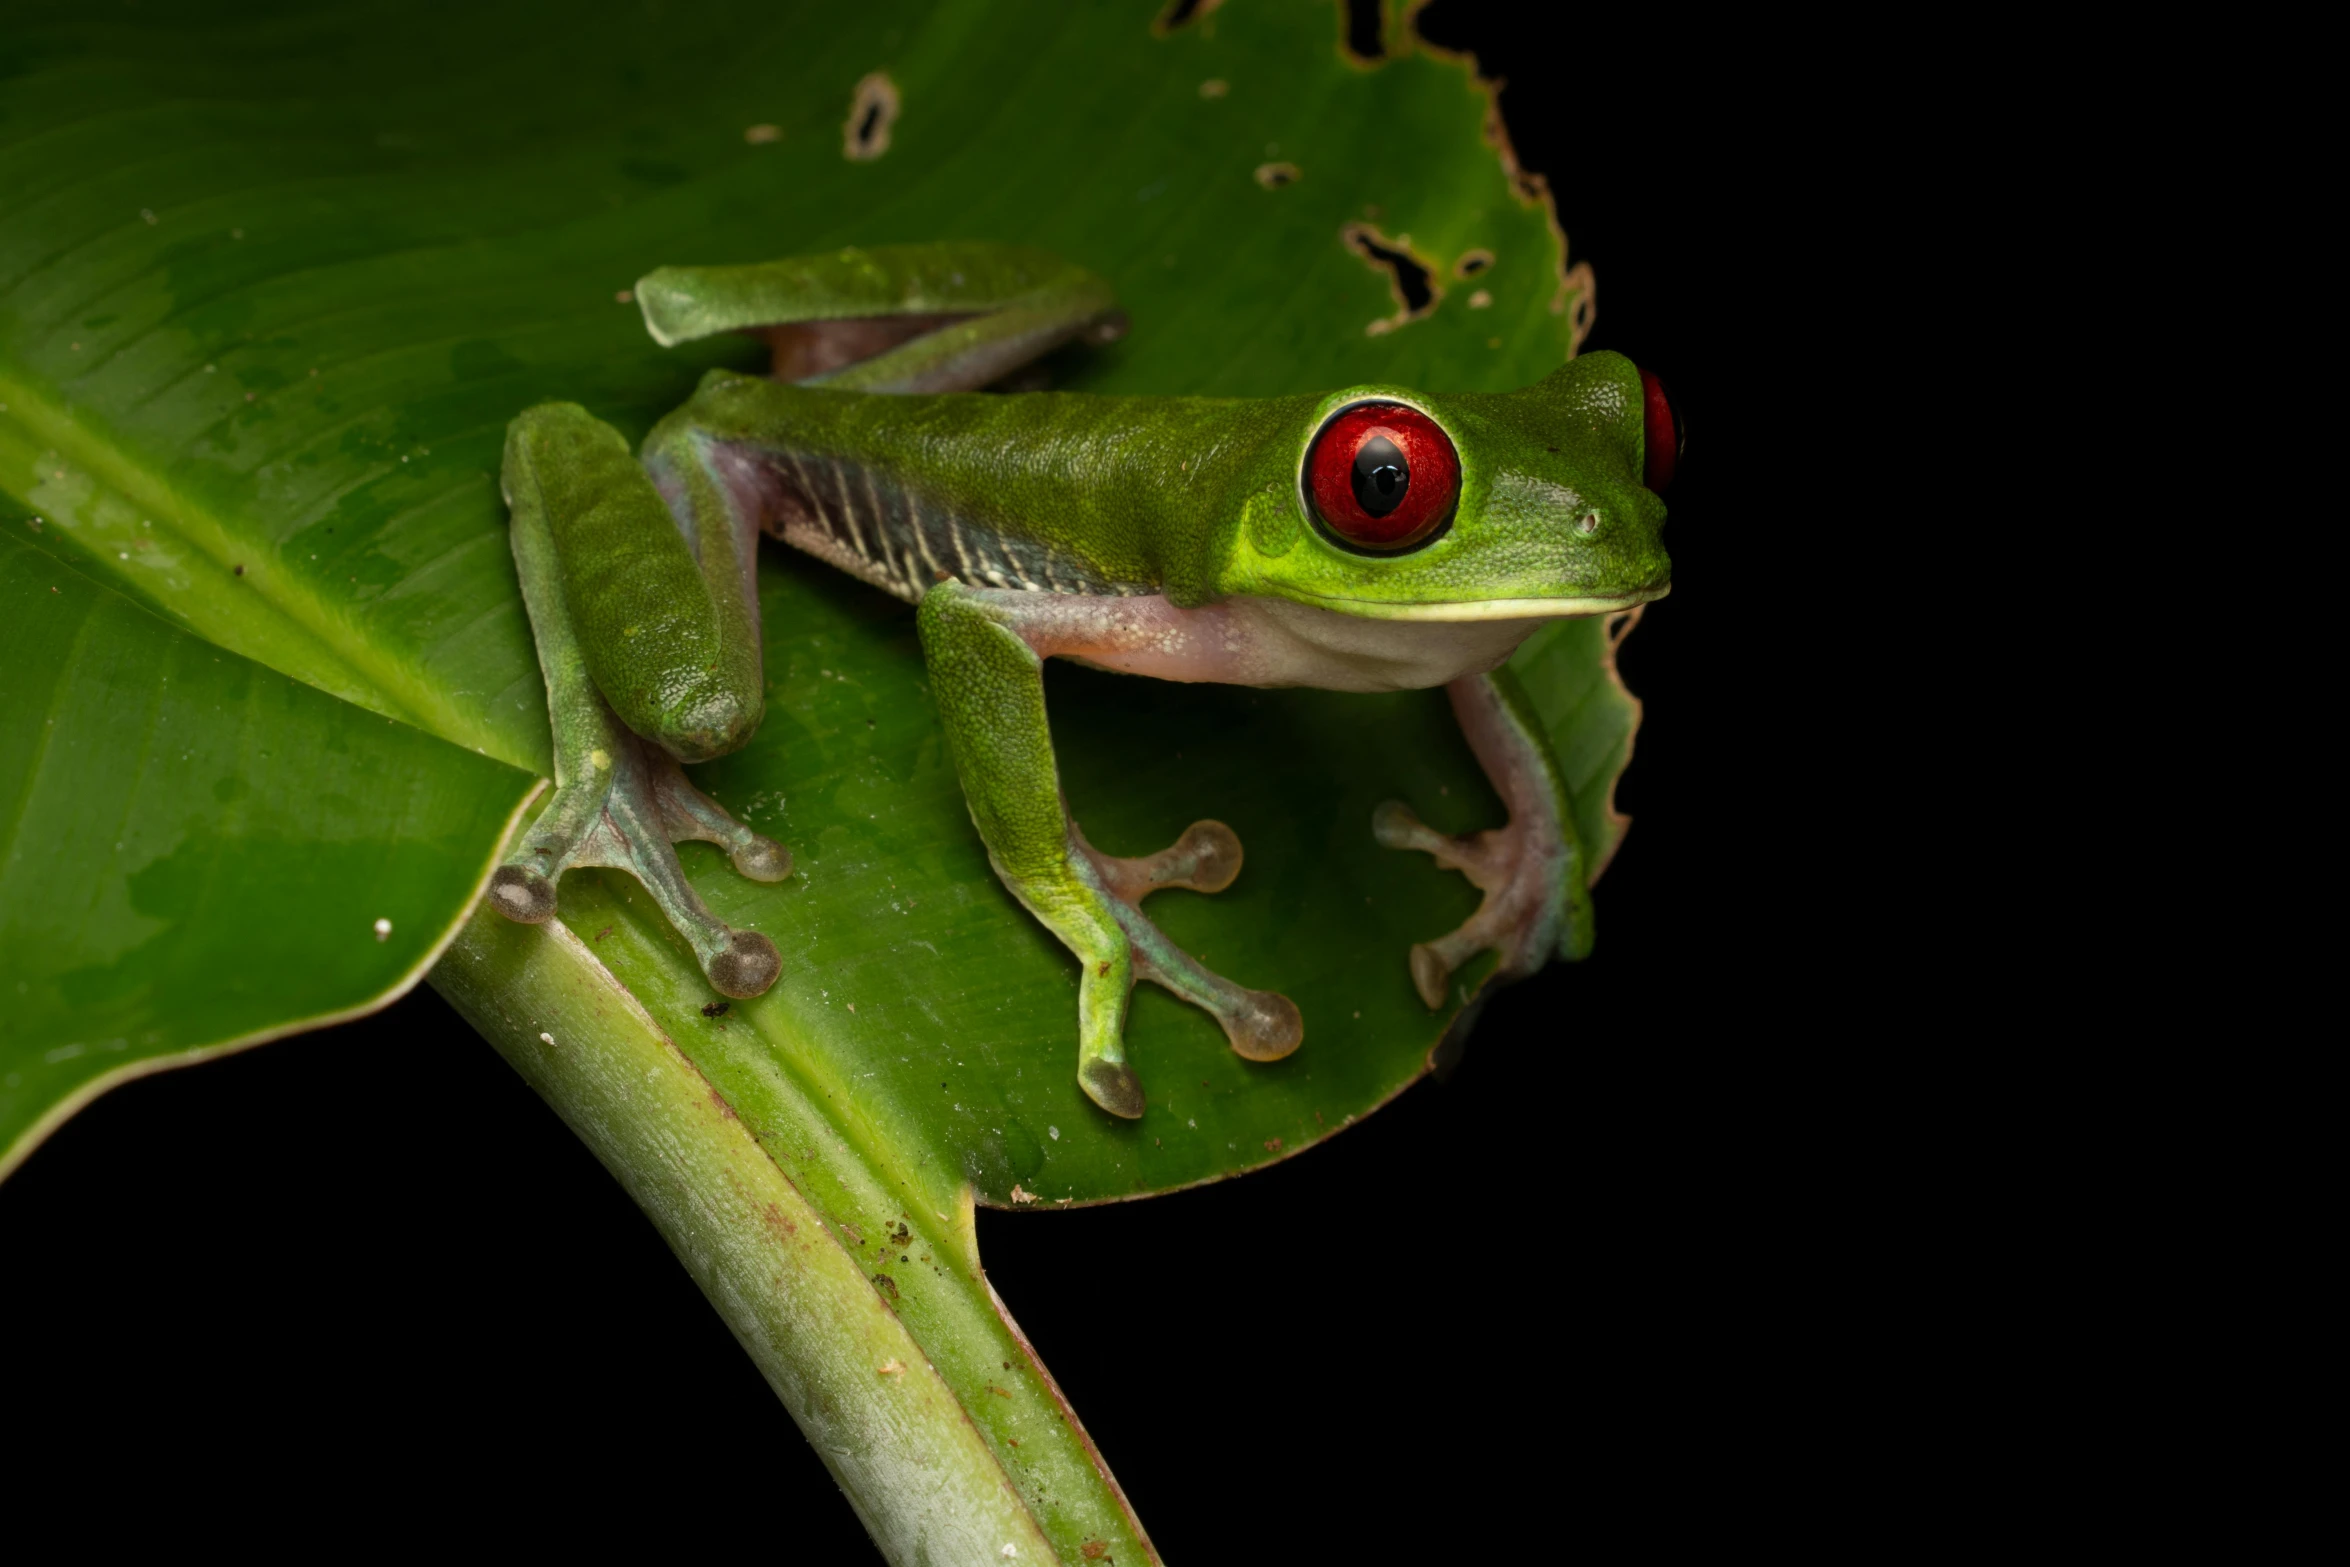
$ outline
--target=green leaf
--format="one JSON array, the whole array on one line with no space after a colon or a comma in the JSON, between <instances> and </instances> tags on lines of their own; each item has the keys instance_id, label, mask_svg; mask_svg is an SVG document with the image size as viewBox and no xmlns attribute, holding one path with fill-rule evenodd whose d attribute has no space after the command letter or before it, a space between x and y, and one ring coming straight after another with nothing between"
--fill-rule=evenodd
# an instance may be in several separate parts
<instances>
[{"instance_id":1,"label":"green leaf","mask_svg":"<svg viewBox=\"0 0 2350 1567\"><path fill-rule=\"evenodd\" d=\"M697 7L649 24L632 8L576 13L562 30L470 8L458 30L408 8L90 32L76 19L41 32L43 69L15 81L0 187L19 192L0 249L0 482L53 518L48 535L189 629L353 702L504 760L543 767L546 725L493 478L504 420L535 399L576 398L635 433L681 399L707 363L756 363L746 341L661 352L620 295L651 266L955 235L1045 244L1109 275L1136 323L1123 344L1055 366L1070 386L1266 395L1369 379L1488 389L1533 381L1569 351L1580 306L1545 205L1485 140L1489 101L1463 64L1403 50L1374 70L1342 56L1338 7L1278 4L1223 10L1159 37L1148 7L942 7L923 13ZM1098 845L1147 853L1201 815L1231 822L1249 854L1240 882L1219 898L1163 893L1152 910L1178 940L1245 983L1285 990L1305 1010L1305 1047L1271 1067L1240 1062L1208 1018L1146 989L1129 1032L1153 1109L1135 1126L1102 1117L1074 1088L1073 963L994 882L942 754L907 613L808 561L771 549L762 565L771 717L753 747L699 772L704 786L800 855L790 883L759 889L694 849L695 880L725 917L769 932L787 954L785 980L728 1024L745 1092L781 1064L854 1097L878 1138L993 1202L1105 1200L1212 1179L1304 1148L1409 1084L1448 1023L1412 995L1404 953L1475 906L1461 878L1372 844L1370 809L1392 795L1447 831L1494 824L1501 814L1435 692L1382 698L1172 686L1055 669L1050 696L1069 797ZM636 932L609 960L640 995L682 984L698 1029L698 978L625 881L575 872L562 893L574 923ZM879 157L847 157L846 136L877 71L898 106ZM1412 320L1364 241L1423 262L1430 308ZM1589 739L1578 811L1604 830L1606 788L1623 748ZM1596 673L1594 631L1545 643L1578 689Z\"/></svg>"},{"instance_id":2,"label":"green leaf","mask_svg":"<svg viewBox=\"0 0 2350 1567\"><path fill-rule=\"evenodd\" d=\"M0 1174L13 1167L47 1129L111 1083L364 1011L404 991L435 961L488 874L492 848L533 786L527 775L335 700L177 629L23 541L30 519L16 517L0 545L0 895L0 950L9 954L0 1024Z\"/></svg>"},{"instance_id":3,"label":"green leaf","mask_svg":"<svg viewBox=\"0 0 2350 1567\"><path fill-rule=\"evenodd\" d=\"M1540 192L1486 136L1492 106L1463 63L1413 49L1395 25L1376 68L1344 55L1338 5L1258 0L1155 29L1160 4L648 5L592 0L562 13L465 5L250 6L190 20L17 7L0 113L0 484L25 507L0 582L71 586L135 647L11 613L12 669L46 670L93 762L50 825L17 831L0 898L12 942L63 888L96 888L138 914L139 882L107 845L208 843L228 919L181 919L192 993L144 992L145 1028L280 1031L403 982L493 857L523 769L547 767L546 714L495 481L506 420L536 400L576 400L637 436L715 364L756 365L747 341L657 349L626 294L655 265L751 261L838 245L986 238L1053 248L1111 279L1135 324L1121 344L1051 364L1065 387L1268 396L1372 379L1462 390L1526 385L1570 353L1590 300ZM1221 896L1163 893L1151 910L1177 940L1241 982L1286 990L1305 1011L1305 1045L1280 1064L1241 1063L1209 1019L1146 988L1128 1030L1150 1113L1116 1123L1074 1086L1074 963L993 879L945 758L908 610L775 547L760 562L770 709L757 741L696 780L799 856L788 883L758 887L694 844L686 864L717 911L776 939L787 970L768 996L721 1009L681 943L624 876L572 873L557 926L524 929L476 912L435 979L635 1192L762 1365L893 1557L912 1559L989 1510L925 1497L1017 1495L1003 1541L1148 1555L1137 1525L978 1272L970 1203L1100 1202L1222 1177L1310 1147L1414 1081L1479 977L1432 1015L1411 991L1405 952L1475 906L1463 880L1371 841L1372 807L1395 796L1449 832L1498 824L1501 813L1436 692L1377 697L1163 685L1055 666L1048 687L1068 798L1097 846L1143 853L1205 815L1238 829L1247 866ZM1621 831L1607 803L1638 712L1613 678L1606 627L1587 621L1545 633L1514 664L1557 740L1596 860ZM349 1001L311 1002L306 984L419 940ZM189 736L183 779L139 784L150 731ZM8 686L0 758L31 752L38 722ZM394 928L350 958L340 897ZM367 832L377 878L318 872ZM232 778L267 804L194 808ZM439 877L405 915L379 889ZM261 746L303 759L281 776L239 756Z\"/></svg>"}]
</instances>

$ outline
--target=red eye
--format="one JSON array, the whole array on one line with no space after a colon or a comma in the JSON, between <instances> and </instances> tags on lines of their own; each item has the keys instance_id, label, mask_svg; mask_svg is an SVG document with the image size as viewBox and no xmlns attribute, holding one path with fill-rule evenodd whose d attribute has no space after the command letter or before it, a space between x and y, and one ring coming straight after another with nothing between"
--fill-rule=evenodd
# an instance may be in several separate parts
<instances>
[{"instance_id":1,"label":"red eye","mask_svg":"<svg viewBox=\"0 0 2350 1567\"><path fill-rule=\"evenodd\" d=\"M1435 422L1415 410L1393 403L1366 403L1347 409L1323 427L1307 457L1307 485L1316 515L1341 540L1362 550L1398 551L1425 541L1450 517L1459 486L1459 464L1452 442Z\"/></svg>"},{"instance_id":2,"label":"red eye","mask_svg":"<svg viewBox=\"0 0 2350 1567\"><path fill-rule=\"evenodd\" d=\"M1662 493L1671 483L1686 444L1685 431L1663 382L1653 373L1643 369L1640 373L1644 393L1645 463L1644 484L1653 492Z\"/></svg>"}]
</instances>

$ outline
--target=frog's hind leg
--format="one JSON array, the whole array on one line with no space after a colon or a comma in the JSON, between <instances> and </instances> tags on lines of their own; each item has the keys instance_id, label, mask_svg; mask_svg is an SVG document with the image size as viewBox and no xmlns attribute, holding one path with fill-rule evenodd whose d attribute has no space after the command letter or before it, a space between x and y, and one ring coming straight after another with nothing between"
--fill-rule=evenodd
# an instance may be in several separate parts
<instances>
[{"instance_id":1,"label":"frog's hind leg","mask_svg":"<svg viewBox=\"0 0 2350 1567\"><path fill-rule=\"evenodd\" d=\"M1126 323L1105 280L1046 251L991 243L965 242L850 249L745 266L660 268L639 281L634 292L652 336L665 346L730 330L766 337L774 351L774 378L871 392L934 393L986 388L1072 340L1107 344L1123 334Z\"/></svg>"},{"instance_id":2,"label":"frog's hind leg","mask_svg":"<svg viewBox=\"0 0 2350 1567\"><path fill-rule=\"evenodd\" d=\"M738 822L686 780L675 757L622 722L598 686L576 618L580 604L612 591L599 575L647 582L699 571L663 503L618 436L572 405L551 405L526 411L510 433L504 482L512 516L512 544L547 686L555 756L556 794L492 878L489 901L511 919L536 924L556 914L559 877L574 865L621 868L635 875L676 930L687 940L714 988L731 997L765 992L780 971L780 956L767 936L730 927L710 912L683 873L672 844L692 838L717 843L746 877L771 883L790 875L789 851ZM741 676L713 661L709 691L639 695L649 725L671 724L695 754L743 729L742 711L756 724L757 704L740 690ZM694 579L667 582L655 608L689 620ZM593 535L598 525L616 532L628 547L615 560ZM698 634L691 624L661 628L672 638ZM626 681L625 665L609 678Z\"/></svg>"},{"instance_id":3,"label":"frog's hind leg","mask_svg":"<svg viewBox=\"0 0 2350 1567\"><path fill-rule=\"evenodd\" d=\"M1147 978L1216 1016L1236 1052L1256 1061L1279 1059L1302 1040L1302 1021L1294 1004L1274 993L1248 990L1216 975L1174 945L1140 910L1140 900L1152 891L1177 885L1212 892L1230 884L1242 860L1238 838L1219 822L1194 823L1170 849L1143 859L1121 859L1095 851L1068 817L1060 791L1044 699L1040 655L1021 634L1025 601L1046 596L975 589L951 582L932 588L922 602L919 625L951 753L991 863L1009 890L1076 955L1080 964L1078 1077L1083 1090L1102 1108L1122 1117L1138 1118L1146 1107L1142 1087L1126 1056L1123 1033L1134 981Z\"/></svg>"},{"instance_id":4,"label":"frog's hind leg","mask_svg":"<svg viewBox=\"0 0 2350 1567\"><path fill-rule=\"evenodd\" d=\"M1545 731L1514 677L1505 669L1452 682L1447 690L1465 735L1510 813L1504 828L1452 837L1428 828L1403 802L1387 801L1374 812L1373 835L1386 848L1428 852L1442 868L1459 870L1485 894L1477 911L1457 929L1411 948L1410 965L1415 987L1430 1009L1442 1007L1453 972L1482 950L1494 950L1500 960L1493 979L1502 982L1525 978L1541 968L1554 951L1568 960L1586 957L1592 946L1592 913L1584 861L1569 798Z\"/></svg>"}]
</instances>

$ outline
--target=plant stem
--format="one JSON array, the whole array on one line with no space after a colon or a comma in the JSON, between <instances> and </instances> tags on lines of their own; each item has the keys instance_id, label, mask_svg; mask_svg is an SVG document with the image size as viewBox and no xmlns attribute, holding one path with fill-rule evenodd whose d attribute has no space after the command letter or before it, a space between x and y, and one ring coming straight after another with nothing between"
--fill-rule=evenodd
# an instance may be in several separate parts
<instances>
[{"instance_id":1,"label":"plant stem","mask_svg":"<svg viewBox=\"0 0 2350 1567\"><path fill-rule=\"evenodd\" d=\"M833 1474L890 1562L1154 1562L1158 1559L1085 1433L995 1296L978 1264L969 1187L915 1191L898 1159L881 1158L783 1073L768 1071L753 1094L733 1093L687 1054L661 1016L700 995L698 971L668 987L664 969L692 965L664 949L607 881L575 874L563 884L566 917L629 938L591 951L562 919L524 928L480 907L432 976L433 982L574 1129L650 1217L754 1360ZM628 985L605 963L625 953Z\"/></svg>"}]
</instances>

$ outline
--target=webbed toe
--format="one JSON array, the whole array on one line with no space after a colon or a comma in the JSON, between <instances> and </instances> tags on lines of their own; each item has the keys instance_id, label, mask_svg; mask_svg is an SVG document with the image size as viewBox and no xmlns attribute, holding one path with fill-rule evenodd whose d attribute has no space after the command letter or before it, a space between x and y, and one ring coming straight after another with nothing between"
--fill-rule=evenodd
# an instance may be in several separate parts
<instances>
[{"instance_id":1,"label":"webbed toe","mask_svg":"<svg viewBox=\"0 0 2350 1567\"><path fill-rule=\"evenodd\" d=\"M1122 1118L1132 1120L1141 1118L1146 1108L1145 1096L1138 1078L1126 1063L1096 1057L1081 1061L1079 1075L1080 1085L1088 1096L1103 1109Z\"/></svg>"},{"instance_id":2,"label":"webbed toe","mask_svg":"<svg viewBox=\"0 0 2350 1567\"><path fill-rule=\"evenodd\" d=\"M707 961L706 974L715 989L732 998L747 999L761 995L774 983L780 972L780 954L770 939L756 932L734 929L725 948Z\"/></svg>"}]
</instances>

